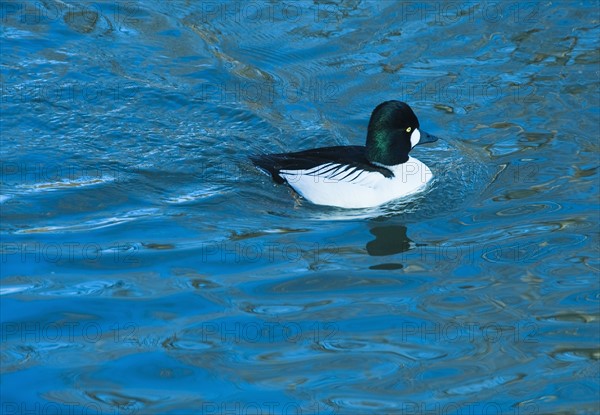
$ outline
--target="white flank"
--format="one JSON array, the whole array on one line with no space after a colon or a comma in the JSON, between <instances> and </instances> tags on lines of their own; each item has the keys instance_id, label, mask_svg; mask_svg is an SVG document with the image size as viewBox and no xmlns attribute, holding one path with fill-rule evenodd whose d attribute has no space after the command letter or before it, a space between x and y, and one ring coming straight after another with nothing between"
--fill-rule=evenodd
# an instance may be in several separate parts
<instances>
[{"instance_id":1,"label":"white flank","mask_svg":"<svg viewBox=\"0 0 600 415\"><path fill-rule=\"evenodd\" d=\"M310 202L321 205L335 206L345 208L361 208L374 207L395 199L410 195L420 190L430 181L433 176L431 171L424 163L410 156L408 162L395 166L387 167L394 173L394 177L388 178L377 172L360 171L345 165L330 163L305 170L282 170L280 173L295 190ZM420 135L416 135L417 141Z\"/></svg>"}]
</instances>

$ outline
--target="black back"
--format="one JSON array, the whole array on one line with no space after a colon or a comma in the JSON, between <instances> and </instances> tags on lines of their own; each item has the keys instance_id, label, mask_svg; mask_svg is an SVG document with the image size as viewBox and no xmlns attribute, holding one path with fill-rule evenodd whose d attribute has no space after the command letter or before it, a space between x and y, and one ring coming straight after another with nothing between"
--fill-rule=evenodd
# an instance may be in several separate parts
<instances>
[{"instance_id":1,"label":"black back","mask_svg":"<svg viewBox=\"0 0 600 415\"><path fill-rule=\"evenodd\" d=\"M285 179L278 174L282 170L305 170L326 164L339 164L371 172L377 172L388 178L394 177L393 172L384 167L375 165L371 163L366 159L366 146L335 146L307 150L298 152L260 155L250 157L254 164L260 167L271 174L274 181L281 184L285 183Z\"/></svg>"}]
</instances>

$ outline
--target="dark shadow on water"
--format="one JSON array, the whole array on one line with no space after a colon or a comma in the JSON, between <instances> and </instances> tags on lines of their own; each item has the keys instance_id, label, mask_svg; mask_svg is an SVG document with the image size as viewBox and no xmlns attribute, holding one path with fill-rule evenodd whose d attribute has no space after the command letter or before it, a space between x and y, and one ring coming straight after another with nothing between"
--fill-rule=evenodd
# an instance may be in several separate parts
<instances>
[{"instance_id":1,"label":"dark shadow on water","mask_svg":"<svg viewBox=\"0 0 600 415\"><path fill-rule=\"evenodd\" d=\"M374 257L389 256L404 253L415 247L420 245L411 240L407 235L407 228L402 225L390 225L386 226L377 226L370 229L370 231L375 237L375 239L367 243L366 248L369 255ZM400 263L389 262L371 266L370 269L377 270L393 270L402 269L403 265Z\"/></svg>"}]
</instances>

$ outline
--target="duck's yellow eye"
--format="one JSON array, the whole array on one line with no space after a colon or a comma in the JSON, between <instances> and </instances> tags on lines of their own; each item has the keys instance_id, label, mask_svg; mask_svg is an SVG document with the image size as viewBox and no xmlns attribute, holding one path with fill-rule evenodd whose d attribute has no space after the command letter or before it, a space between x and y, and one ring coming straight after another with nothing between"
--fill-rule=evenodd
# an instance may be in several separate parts
<instances>
[{"instance_id":1,"label":"duck's yellow eye","mask_svg":"<svg viewBox=\"0 0 600 415\"><path fill-rule=\"evenodd\" d=\"M410 127L409 126L406 130L407 133L410 133L412 128Z\"/></svg>"}]
</instances>

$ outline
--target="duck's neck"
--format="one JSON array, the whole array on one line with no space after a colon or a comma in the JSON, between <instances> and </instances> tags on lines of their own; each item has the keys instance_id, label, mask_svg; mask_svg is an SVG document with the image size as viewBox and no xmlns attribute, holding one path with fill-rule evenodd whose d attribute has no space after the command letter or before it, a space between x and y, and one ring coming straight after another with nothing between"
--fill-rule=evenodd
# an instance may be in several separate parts
<instances>
[{"instance_id":1,"label":"duck's neck","mask_svg":"<svg viewBox=\"0 0 600 415\"><path fill-rule=\"evenodd\" d=\"M367 153L366 157L369 162L386 166L392 166L405 163L409 158L408 154L410 150L410 144L407 146L394 131L388 130L381 130L375 131L370 129L367 135L367 139L366 143Z\"/></svg>"}]
</instances>

